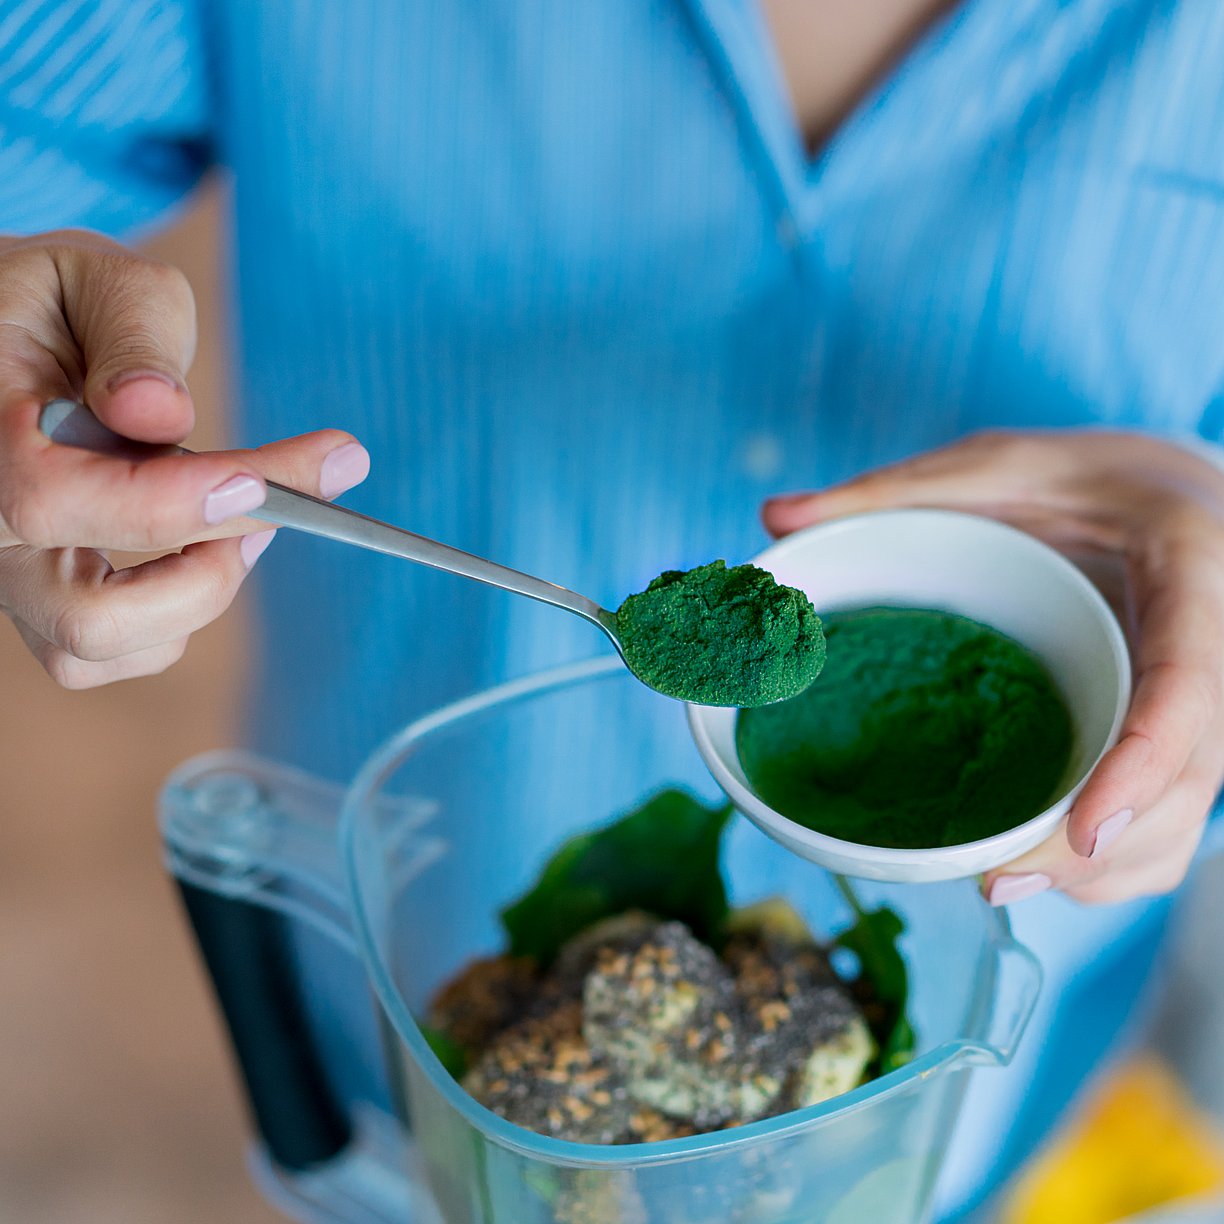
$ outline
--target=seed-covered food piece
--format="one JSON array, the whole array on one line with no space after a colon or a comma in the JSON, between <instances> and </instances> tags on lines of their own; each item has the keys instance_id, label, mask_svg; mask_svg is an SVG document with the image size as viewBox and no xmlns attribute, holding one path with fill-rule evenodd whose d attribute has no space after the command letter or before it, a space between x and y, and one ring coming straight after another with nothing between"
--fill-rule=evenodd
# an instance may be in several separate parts
<instances>
[{"instance_id":1,"label":"seed-covered food piece","mask_svg":"<svg viewBox=\"0 0 1224 1224\"><path fill-rule=\"evenodd\" d=\"M494 1035L522 1017L538 994L541 975L535 962L529 958L501 955L473 960L434 997L427 1022L470 1053L480 1051Z\"/></svg>"},{"instance_id":2,"label":"seed-covered food piece","mask_svg":"<svg viewBox=\"0 0 1224 1224\"><path fill-rule=\"evenodd\" d=\"M734 985L726 966L680 922L661 923L635 951L609 950L602 952L586 979L584 991L584 1032L592 1047L606 1055L624 1076L630 1096L672 1117L691 1120L700 1131L763 1116L783 1086L782 1078L762 1073L758 1064L745 1056Z\"/></svg>"},{"instance_id":3,"label":"seed-covered food piece","mask_svg":"<svg viewBox=\"0 0 1224 1224\"><path fill-rule=\"evenodd\" d=\"M553 1218L556 1224L646 1224L650 1217L633 1181L633 1173L620 1171L578 1169L569 1174L553 1205Z\"/></svg>"},{"instance_id":4,"label":"seed-covered food piece","mask_svg":"<svg viewBox=\"0 0 1224 1224\"><path fill-rule=\"evenodd\" d=\"M575 1000L560 1003L549 1013L524 1020L497 1036L461 1082L464 1088L480 1102L506 1120L542 1134L578 1142L605 1144L633 1141L631 1119L639 1107L628 1098L622 1078L606 1058L594 1052L582 1036L581 1004Z\"/></svg>"},{"instance_id":5,"label":"seed-covered food piece","mask_svg":"<svg viewBox=\"0 0 1224 1224\"><path fill-rule=\"evenodd\" d=\"M633 910L595 924L565 943L548 973L506 956L474 964L438 996L432 1015L448 1035L461 1034L475 1058L462 1084L475 1098L510 1122L553 1137L596 1144L657 1142L740 1124L818 1102L858 1085L875 1051L860 1007L793 908L772 901L732 913L721 957L682 924Z\"/></svg>"},{"instance_id":6,"label":"seed-covered food piece","mask_svg":"<svg viewBox=\"0 0 1224 1224\"><path fill-rule=\"evenodd\" d=\"M861 1016L854 1016L842 1030L812 1049L795 1078L786 1108L802 1108L819 1103L851 1090L862 1082L867 1067L876 1053L876 1046L866 1023Z\"/></svg>"},{"instance_id":7,"label":"seed-covered food piece","mask_svg":"<svg viewBox=\"0 0 1224 1224\"><path fill-rule=\"evenodd\" d=\"M745 1057L760 1066L765 1073L780 1077L787 1088L778 1102L780 1110L807 1106L849 1090L860 1082L875 1049L860 1010L830 964L824 949L812 941L764 928L742 930L728 940L723 956L733 976L741 1008Z\"/></svg>"},{"instance_id":8,"label":"seed-covered food piece","mask_svg":"<svg viewBox=\"0 0 1224 1224\"><path fill-rule=\"evenodd\" d=\"M639 909L631 909L594 923L571 938L562 946L549 972L549 986L578 998L582 996L585 979L599 957L606 952L634 951L647 941L661 922L659 918Z\"/></svg>"},{"instance_id":9,"label":"seed-covered food piece","mask_svg":"<svg viewBox=\"0 0 1224 1224\"><path fill-rule=\"evenodd\" d=\"M815 941L805 920L795 907L785 897L774 895L748 905L740 906L729 912L723 926L728 936L747 933L765 933L788 938L797 945L813 945Z\"/></svg>"}]
</instances>

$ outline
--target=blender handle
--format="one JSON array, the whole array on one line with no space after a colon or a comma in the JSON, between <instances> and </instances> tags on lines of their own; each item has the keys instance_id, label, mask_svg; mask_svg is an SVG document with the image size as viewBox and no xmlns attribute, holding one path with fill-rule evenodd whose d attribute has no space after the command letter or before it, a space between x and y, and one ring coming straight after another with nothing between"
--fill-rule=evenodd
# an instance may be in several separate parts
<instances>
[{"instance_id":1,"label":"blender handle","mask_svg":"<svg viewBox=\"0 0 1224 1224\"><path fill-rule=\"evenodd\" d=\"M285 1170L301 1171L336 1157L352 1140L352 1127L329 1086L308 1026L286 935L286 919L278 913L243 900L214 893L180 878L175 881L222 1010L259 1133L275 1163Z\"/></svg>"},{"instance_id":2,"label":"blender handle","mask_svg":"<svg viewBox=\"0 0 1224 1224\"><path fill-rule=\"evenodd\" d=\"M343 789L307 774L239 751L220 751L196 757L179 766L164 783L158 801L166 863L180 891L201 954L210 975L261 1142L252 1165L256 1181L272 1201L319 1224L410 1224L435 1220L427 1190L410 1171L414 1145L400 1123L376 1105L356 1102L351 1113L332 1090L309 1018L293 935L296 925L307 923L351 955L357 955L339 873L336 831ZM418 800L389 800L387 814L400 828L417 829L426 822L432 809Z\"/></svg>"}]
</instances>

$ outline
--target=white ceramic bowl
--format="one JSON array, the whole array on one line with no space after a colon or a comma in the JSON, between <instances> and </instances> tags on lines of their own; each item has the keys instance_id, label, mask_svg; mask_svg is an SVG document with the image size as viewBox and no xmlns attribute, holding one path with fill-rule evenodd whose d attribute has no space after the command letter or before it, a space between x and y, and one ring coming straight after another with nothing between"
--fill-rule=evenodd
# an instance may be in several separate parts
<instances>
[{"instance_id":1,"label":"white ceramic bowl","mask_svg":"<svg viewBox=\"0 0 1224 1224\"><path fill-rule=\"evenodd\" d=\"M923 882L970 876L1006 863L1045 840L1059 827L1095 764L1116 739L1131 696L1131 672L1126 640L1111 610L1094 585L1069 561L1036 539L993 520L950 511L915 509L871 513L822 524L790 535L752 559L783 583L804 590L819 612L883 605L947 610L986 623L1025 645L1042 659L1059 686L1071 712L1075 736L1066 785L1054 803L1023 824L979 842L925 849L898 849L861 845L826 836L794 822L765 804L750 787L735 750L735 709L689 706L690 729L705 763L737 808L767 834L801 856L840 873L877 880Z\"/></svg>"}]
</instances>

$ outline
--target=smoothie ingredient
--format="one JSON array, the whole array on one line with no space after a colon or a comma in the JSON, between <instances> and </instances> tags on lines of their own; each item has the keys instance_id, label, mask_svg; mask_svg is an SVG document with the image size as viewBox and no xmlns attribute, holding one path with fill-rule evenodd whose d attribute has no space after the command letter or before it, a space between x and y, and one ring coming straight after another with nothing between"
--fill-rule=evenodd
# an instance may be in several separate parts
<instances>
[{"instance_id":1,"label":"smoothie ingredient","mask_svg":"<svg viewBox=\"0 0 1224 1224\"><path fill-rule=\"evenodd\" d=\"M464 1050L481 1048L496 1033L502 1030L520 1014L534 993L538 974L536 962L528 957L512 955L501 955L474 960L438 993L432 1002L431 1027Z\"/></svg>"},{"instance_id":2,"label":"smoothie ingredient","mask_svg":"<svg viewBox=\"0 0 1224 1224\"><path fill-rule=\"evenodd\" d=\"M807 597L796 589L778 584L771 574L752 565L728 566L720 560L686 571L665 571L642 592L628 597L617 611L617 630L628 666L651 686L671 696L700 704L755 707L793 697L808 687L820 673L826 654L821 622Z\"/></svg>"},{"instance_id":3,"label":"smoothie ingredient","mask_svg":"<svg viewBox=\"0 0 1224 1224\"><path fill-rule=\"evenodd\" d=\"M908 1018L907 1007L909 991L908 971L899 949L899 940L905 929L901 918L888 907L864 910L847 879L836 875L835 880L856 918L854 924L836 936L835 944L855 954L860 966L857 993L879 1045L874 1072L879 1075L886 1074L910 1061L915 1044L915 1034Z\"/></svg>"},{"instance_id":4,"label":"smoothie ingredient","mask_svg":"<svg viewBox=\"0 0 1224 1224\"><path fill-rule=\"evenodd\" d=\"M988 626L954 614L920 609L879 608L831 614L824 619L831 657L819 683L792 700L767 708L744 711L737 719L736 742L741 763L754 789L774 810L818 832L860 844L912 848L961 844L992 836L1036 816L1053 797L1067 769L1072 747L1072 725L1066 705L1042 663L1024 647Z\"/></svg>"},{"instance_id":5,"label":"smoothie ingredient","mask_svg":"<svg viewBox=\"0 0 1224 1224\"><path fill-rule=\"evenodd\" d=\"M419 1020L418 1027L427 1045L450 1076L460 1081L467 1072L468 1060L466 1049L443 1031Z\"/></svg>"},{"instance_id":6,"label":"smoothie ingredient","mask_svg":"<svg viewBox=\"0 0 1224 1224\"><path fill-rule=\"evenodd\" d=\"M727 900L719 863L719 840L732 811L730 805L709 808L682 790L664 790L607 827L571 839L548 861L535 887L500 914L512 955L530 957L547 967L563 943L598 920L636 908L685 922L701 940L714 940L727 913Z\"/></svg>"},{"instance_id":7,"label":"smoothie ingredient","mask_svg":"<svg viewBox=\"0 0 1224 1224\"><path fill-rule=\"evenodd\" d=\"M540 1133L590 1143L654 1142L739 1124L825 1100L905 1060L914 1037L904 1021L907 974L895 945L903 924L890 910L863 911L846 881L840 882L857 919L836 941L858 958L858 977L841 978L797 911L780 897L730 910L717 856L729 808L708 808L682 790L660 792L620 820L570 840L548 861L535 888L502 913L512 945L506 954L474 961L439 990L423 1029L466 1090L500 1116ZM886 1067L879 1054L886 1044L894 1049ZM538 948L544 955L522 954L523 944Z\"/></svg>"},{"instance_id":8,"label":"smoothie ingredient","mask_svg":"<svg viewBox=\"0 0 1224 1224\"><path fill-rule=\"evenodd\" d=\"M734 935L721 959L679 922L661 922L641 914L634 926L609 929L586 948L587 971L577 982L561 971L567 948L551 973L540 975L535 1009L496 1037L475 1058L461 1083L475 1098L511 1122L554 1137L593 1143L643 1142L683 1136L747 1122L818 1102L858 1084L875 1050L862 1013L810 937L801 945L757 931Z\"/></svg>"}]
</instances>

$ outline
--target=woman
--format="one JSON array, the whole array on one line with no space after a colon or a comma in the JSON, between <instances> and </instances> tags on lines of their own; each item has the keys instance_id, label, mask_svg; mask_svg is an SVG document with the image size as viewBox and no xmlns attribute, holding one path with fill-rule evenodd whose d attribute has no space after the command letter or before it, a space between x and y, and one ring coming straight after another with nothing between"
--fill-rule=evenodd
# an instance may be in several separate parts
<instances>
[{"instance_id":1,"label":"woman","mask_svg":"<svg viewBox=\"0 0 1224 1224\"><path fill-rule=\"evenodd\" d=\"M0 252L0 601L55 679L75 688L158 670L176 659L189 633L222 611L271 536L249 518L268 478L333 497L376 468L353 505L613 603L661 570L758 550L757 506L774 534L839 514L888 505L946 505L996 515L1069 550L1123 557L1133 583L1138 687L1120 744L1098 768L1062 834L984 882L996 905L1055 890L1085 902L1129 901L1173 888L1184 874L1224 771L1224 476L1183 439L1217 440L1224 415L1224 97L1218 84L1224 17L1212 5L1141 0L882 0L877 4L710 0L547 6L493 0L449 5L94 2L21 4L1 24L0 226L17 235ZM448 696L595 648L589 629L549 609L355 551L281 537L260 564L257 594L265 639L252 689L251 741L269 753L342 778L387 729ZM33 426L42 401L76 393L121 434L156 442L183 438L193 415L184 380L194 338L190 295L180 277L94 235L44 232L68 224L126 236L167 209L214 163L231 171L241 434L260 442L324 423L338 428L227 455L160 460L141 469L47 444ZM1032 938L1054 929L1082 962L1142 920L1144 902L1081 921L1053 897L1032 904ZM184 553L114 577L92 548L178 547Z\"/></svg>"}]
</instances>

